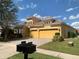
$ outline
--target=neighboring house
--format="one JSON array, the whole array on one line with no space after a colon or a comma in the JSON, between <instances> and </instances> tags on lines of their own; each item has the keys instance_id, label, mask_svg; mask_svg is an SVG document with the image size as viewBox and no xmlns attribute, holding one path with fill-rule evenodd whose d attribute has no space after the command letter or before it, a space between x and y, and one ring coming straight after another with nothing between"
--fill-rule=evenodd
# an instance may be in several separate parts
<instances>
[{"instance_id":1,"label":"neighboring house","mask_svg":"<svg viewBox=\"0 0 79 59\"><path fill-rule=\"evenodd\" d=\"M42 20L39 18L32 16L34 17L28 17L27 19L26 26L30 28L30 34L32 38L39 38L37 39L42 38L52 38L57 34L58 34L63 37L65 38L69 38L67 37L71 34L68 33L73 32L75 35L76 33L76 29L75 29L72 27L59 20L56 20L52 18L48 18L46 19L45 17L44 21L42 18Z\"/></svg>"},{"instance_id":2,"label":"neighboring house","mask_svg":"<svg viewBox=\"0 0 79 59\"><path fill-rule=\"evenodd\" d=\"M22 31L23 25L17 25L12 29L14 29L14 33L17 34L22 34Z\"/></svg>"}]
</instances>

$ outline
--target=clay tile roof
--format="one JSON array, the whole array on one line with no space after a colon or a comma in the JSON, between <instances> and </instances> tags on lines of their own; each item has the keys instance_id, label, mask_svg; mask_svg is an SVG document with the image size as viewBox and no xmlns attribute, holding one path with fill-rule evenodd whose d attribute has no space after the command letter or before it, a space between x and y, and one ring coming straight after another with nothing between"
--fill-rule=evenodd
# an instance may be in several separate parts
<instances>
[{"instance_id":1,"label":"clay tile roof","mask_svg":"<svg viewBox=\"0 0 79 59\"><path fill-rule=\"evenodd\" d=\"M52 18L48 18L43 20L42 18L42 20L36 17L31 16L33 17L28 17L28 20L31 19L34 21L36 21L36 23L32 24L27 24L31 26L31 27L35 26L34 27L40 26L51 25L49 26L60 25L62 24L65 23L60 20L56 20Z\"/></svg>"}]
</instances>

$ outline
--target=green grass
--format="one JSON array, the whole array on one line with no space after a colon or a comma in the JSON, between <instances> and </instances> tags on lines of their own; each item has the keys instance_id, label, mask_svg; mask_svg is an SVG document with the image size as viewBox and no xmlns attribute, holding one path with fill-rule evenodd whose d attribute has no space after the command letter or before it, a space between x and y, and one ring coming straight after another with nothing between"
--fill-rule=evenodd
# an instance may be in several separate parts
<instances>
[{"instance_id":1,"label":"green grass","mask_svg":"<svg viewBox=\"0 0 79 59\"><path fill-rule=\"evenodd\" d=\"M71 54L75 55L79 55L79 38L77 38L75 39L68 40L61 42L50 42L39 47L40 48L46 49L49 50L61 52ZM73 47L69 47L68 44L69 41L73 41L74 42L74 46Z\"/></svg>"},{"instance_id":2,"label":"green grass","mask_svg":"<svg viewBox=\"0 0 79 59\"><path fill-rule=\"evenodd\" d=\"M59 59L61 58L50 56L46 55L37 53L34 53L29 55L29 59ZM23 59L23 55L24 54L20 53L18 54L17 54L7 59Z\"/></svg>"}]
</instances>

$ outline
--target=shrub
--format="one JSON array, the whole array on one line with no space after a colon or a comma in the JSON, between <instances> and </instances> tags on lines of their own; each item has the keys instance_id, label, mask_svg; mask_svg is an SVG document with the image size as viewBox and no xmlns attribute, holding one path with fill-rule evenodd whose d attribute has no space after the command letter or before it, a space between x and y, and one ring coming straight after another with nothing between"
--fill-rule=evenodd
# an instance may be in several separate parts
<instances>
[{"instance_id":1,"label":"shrub","mask_svg":"<svg viewBox=\"0 0 79 59\"><path fill-rule=\"evenodd\" d=\"M60 41L58 42L64 41L64 38L62 36L56 35L55 35L52 40L53 42Z\"/></svg>"},{"instance_id":2,"label":"shrub","mask_svg":"<svg viewBox=\"0 0 79 59\"><path fill-rule=\"evenodd\" d=\"M58 35L55 35L52 40L55 42L56 40L57 42L58 36Z\"/></svg>"},{"instance_id":3,"label":"shrub","mask_svg":"<svg viewBox=\"0 0 79 59\"><path fill-rule=\"evenodd\" d=\"M73 38L77 36L77 34L73 32L68 32L68 38Z\"/></svg>"},{"instance_id":4,"label":"shrub","mask_svg":"<svg viewBox=\"0 0 79 59\"><path fill-rule=\"evenodd\" d=\"M64 38L62 36L58 36L58 40L59 42L64 41Z\"/></svg>"},{"instance_id":5,"label":"shrub","mask_svg":"<svg viewBox=\"0 0 79 59\"><path fill-rule=\"evenodd\" d=\"M4 28L6 29L2 29L2 31L0 41L8 41L13 39L14 37L14 31L13 30L9 28Z\"/></svg>"}]
</instances>

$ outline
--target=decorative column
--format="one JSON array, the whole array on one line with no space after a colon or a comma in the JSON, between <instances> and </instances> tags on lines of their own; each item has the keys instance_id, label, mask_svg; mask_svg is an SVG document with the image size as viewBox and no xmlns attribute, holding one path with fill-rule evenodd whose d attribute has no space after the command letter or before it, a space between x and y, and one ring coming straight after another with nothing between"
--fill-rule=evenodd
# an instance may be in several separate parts
<instances>
[{"instance_id":1,"label":"decorative column","mask_svg":"<svg viewBox=\"0 0 79 59\"><path fill-rule=\"evenodd\" d=\"M37 28L38 36L38 40L40 37L40 32L39 28Z\"/></svg>"}]
</instances>

